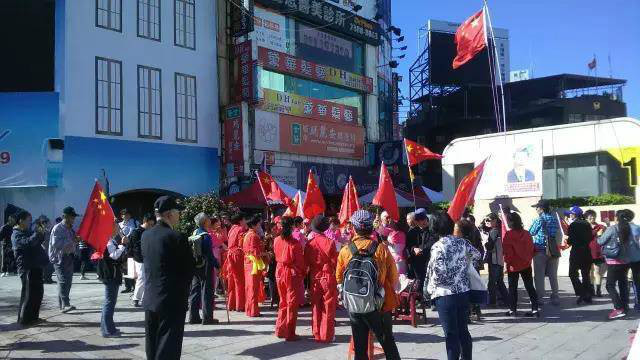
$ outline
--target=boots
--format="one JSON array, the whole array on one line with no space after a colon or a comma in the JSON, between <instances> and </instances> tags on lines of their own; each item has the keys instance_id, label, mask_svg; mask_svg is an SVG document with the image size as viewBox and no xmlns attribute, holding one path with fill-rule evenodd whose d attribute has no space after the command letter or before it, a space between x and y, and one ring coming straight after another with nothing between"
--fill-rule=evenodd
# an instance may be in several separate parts
<instances>
[{"instance_id":1,"label":"boots","mask_svg":"<svg viewBox=\"0 0 640 360\"><path fill-rule=\"evenodd\" d=\"M595 296L599 298L602 297L601 286L602 285L597 285L596 288L596 292Z\"/></svg>"}]
</instances>

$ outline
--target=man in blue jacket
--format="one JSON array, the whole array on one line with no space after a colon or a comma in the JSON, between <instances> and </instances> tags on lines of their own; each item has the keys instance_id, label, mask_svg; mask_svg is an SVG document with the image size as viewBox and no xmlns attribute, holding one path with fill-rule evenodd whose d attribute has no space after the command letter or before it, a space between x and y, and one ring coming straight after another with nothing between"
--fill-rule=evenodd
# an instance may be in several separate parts
<instances>
[{"instance_id":1,"label":"man in blue jacket","mask_svg":"<svg viewBox=\"0 0 640 360\"><path fill-rule=\"evenodd\" d=\"M533 238L535 253L533 263L535 287L538 295L538 300L541 305L545 292L545 276L549 276L549 280L552 290L552 294L550 298L552 304L557 306L559 297L558 292L558 282L557 275L560 253L557 242L556 237L559 226L556 218L550 214L550 206L548 200L539 200L534 206L539 216L532 224L529 231Z\"/></svg>"}]
</instances>

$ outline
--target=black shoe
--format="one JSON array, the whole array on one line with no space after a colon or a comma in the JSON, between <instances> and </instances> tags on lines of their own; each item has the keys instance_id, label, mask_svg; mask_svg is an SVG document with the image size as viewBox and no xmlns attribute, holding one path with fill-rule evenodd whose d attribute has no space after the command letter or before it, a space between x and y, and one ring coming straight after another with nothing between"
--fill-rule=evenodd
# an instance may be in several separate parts
<instances>
[{"instance_id":1,"label":"black shoe","mask_svg":"<svg viewBox=\"0 0 640 360\"><path fill-rule=\"evenodd\" d=\"M204 325L212 325L219 324L219 320L217 319L208 319L206 320L202 320L201 324Z\"/></svg>"},{"instance_id":2,"label":"black shoe","mask_svg":"<svg viewBox=\"0 0 640 360\"><path fill-rule=\"evenodd\" d=\"M197 318L195 319L191 319L189 320L189 324L193 324L192 325L196 324L200 324L202 323L202 319Z\"/></svg>"},{"instance_id":3,"label":"black shoe","mask_svg":"<svg viewBox=\"0 0 640 360\"><path fill-rule=\"evenodd\" d=\"M596 290L596 294L595 296L599 298L602 297L601 286L602 285L597 285Z\"/></svg>"},{"instance_id":4,"label":"black shoe","mask_svg":"<svg viewBox=\"0 0 640 360\"><path fill-rule=\"evenodd\" d=\"M584 303L584 299L582 297L578 297L576 302L578 306L579 305L580 305Z\"/></svg>"},{"instance_id":5,"label":"black shoe","mask_svg":"<svg viewBox=\"0 0 640 360\"><path fill-rule=\"evenodd\" d=\"M122 294L129 293L133 292L133 289L125 289L121 291Z\"/></svg>"},{"instance_id":6,"label":"black shoe","mask_svg":"<svg viewBox=\"0 0 640 360\"><path fill-rule=\"evenodd\" d=\"M583 297L583 301L588 304L592 304L593 302L592 298L590 296L588 297Z\"/></svg>"},{"instance_id":7,"label":"black shoe","mask_svg":"<svg viewBox=\"0 0 640 360\"><path fill-rule=\"evenodd\" d=\"M539 318L540 316L540 314L538 310L535 310L525 313L525 316L528 317L532 317Z\"/></svg>"},{"instance_id":8,"label":"black shoe","mask_svg":"<svg viewBox=\"0 0 640 360\"><path fill-rule=\"evenodd\" d=\"M510 311L506 312L505 316L510 317L516 317L516 312L514 311L508 310Z\"/></svg>"},{"instance_id":9,"label":"black shoe","mask_svg":"<svg viewBox=\"0 0 640 360\"><path fill-rule=\"evenodd\" d=\"M132 302L133 306L137 308L141 307L141 306L138 300L133 300Z\"/></svg>"}]
</instances>

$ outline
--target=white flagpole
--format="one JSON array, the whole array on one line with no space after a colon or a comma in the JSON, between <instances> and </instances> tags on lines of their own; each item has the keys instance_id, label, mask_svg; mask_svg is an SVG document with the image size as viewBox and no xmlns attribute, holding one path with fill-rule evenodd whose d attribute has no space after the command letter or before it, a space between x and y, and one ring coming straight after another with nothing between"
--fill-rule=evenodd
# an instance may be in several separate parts
<instances>
[{"instance_id":1,"label":"white flagpole","mask_svg":"<svg viewBox=\"0 0 640 360\"><path fill-rule=\"evenodd\" d=\"M486 16L488 20L489 26L491 33L491 37L493 41L494 47L495 64L497 64L497 68L495 72L497 72L500 84L499 85L499 89L502 102L502 109L503 131L505 132L507 131L506 126L506 110L504 96L503 85L504 87L502 76L500 69L500 66L497 49L495 46L496 42L495 41L495 36L490 16L488 9L487 1L485 0L484 5L486 12Z\"/></svg>"},{"instance_id":2,"label":"white flagpole","mask_svg":"<svg viewBox=\"0 0 640 360\"><path fill-rule=\"evenodd\" d=\"M491 87L492 92L493 106L494 115L496 119L496 126L499 133L501 130L501 125L499 109L498 101L499 101L496 87L495 74L495 70L494 68L495 64L492 60L492 57L490 48L491 44L489 42L488 33L489 35L488 26L486 0L483 6L483 28L485 40L485 44L487 48L488 63L489 67Z\"/></svg>"}]
</instances>

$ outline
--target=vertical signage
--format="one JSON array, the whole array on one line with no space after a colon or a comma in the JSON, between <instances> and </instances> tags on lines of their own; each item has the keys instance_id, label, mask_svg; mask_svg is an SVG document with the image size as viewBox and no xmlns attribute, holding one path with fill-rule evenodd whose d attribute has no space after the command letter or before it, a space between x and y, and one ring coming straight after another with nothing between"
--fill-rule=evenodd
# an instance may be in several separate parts
<instances>
[{"instance_id":1,"label":"vertical signage","mask_svg":"<svg viewBox=\"0 0 640 360\"><path fill-rule=\"evenodd\" d=\"M225 164L233 164L233 174L227 174L230 176L234 176L243 173L244 156L243 153L243 140L242 115L241 108L238 104L232 106L228 106L225 111L225 121L224 125L225 133Z\"/></svg>"},{"instance_id":2,"label":"vertical signage","mask_svg":"<svg viewBox=\"0 0 640 360\"><path fill-rule=\"evenodd\" d=\"M234 50L234 54L239 67L238 70L238 77L236 83L235 93L236 101L252 101L254 92L253 89L253 69L252 52L251 39L238 44L236 44Z\"/></svg>"}]
</instances>

